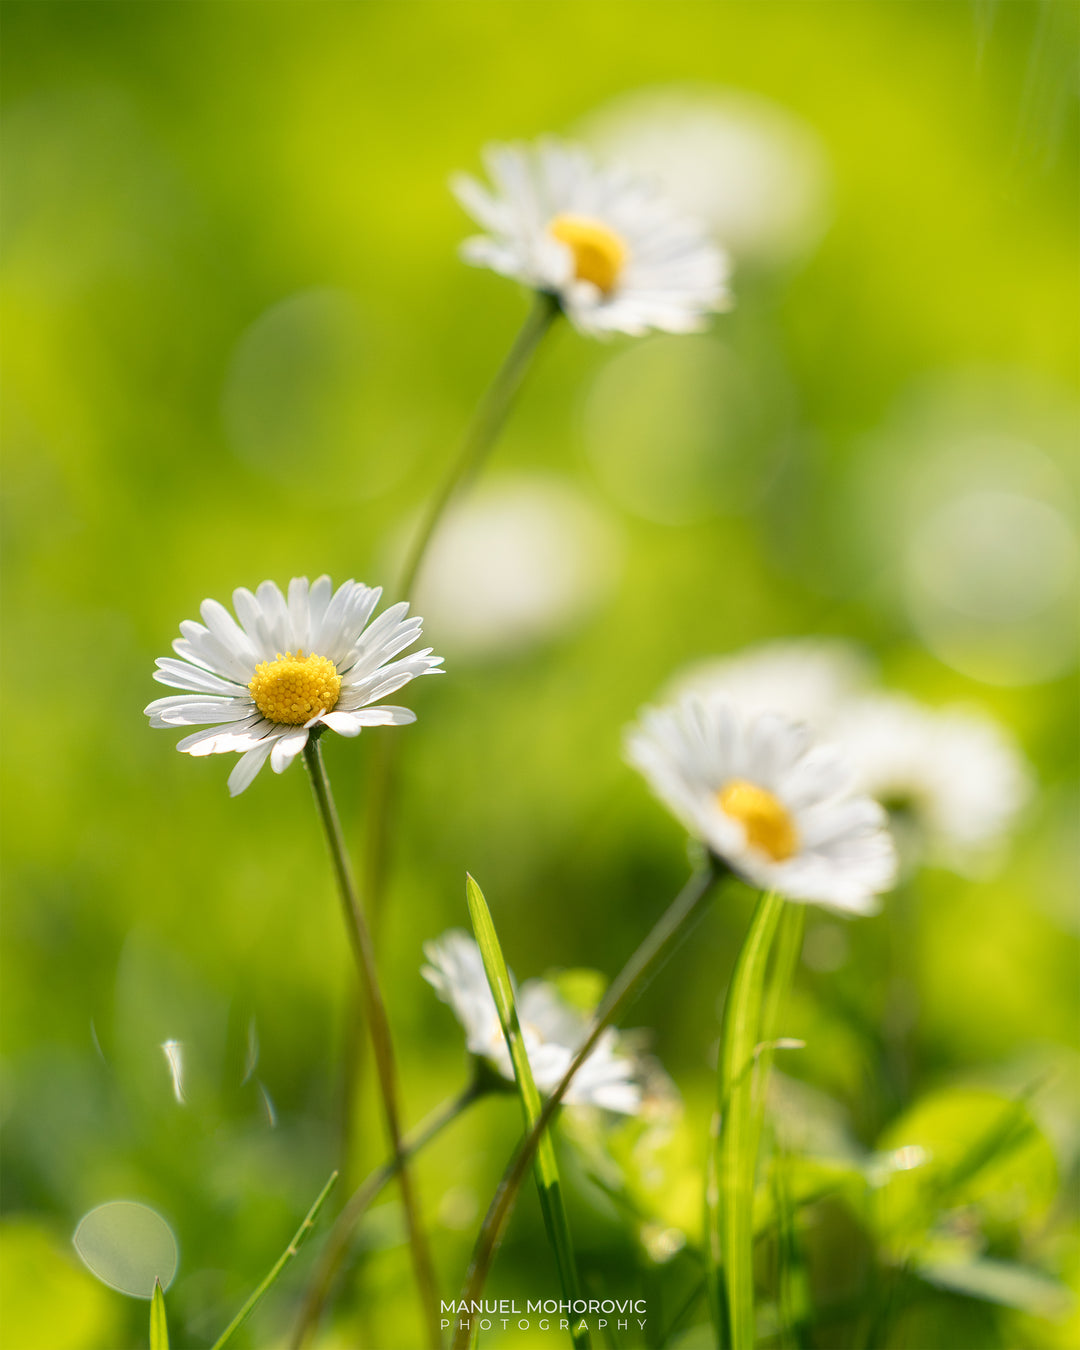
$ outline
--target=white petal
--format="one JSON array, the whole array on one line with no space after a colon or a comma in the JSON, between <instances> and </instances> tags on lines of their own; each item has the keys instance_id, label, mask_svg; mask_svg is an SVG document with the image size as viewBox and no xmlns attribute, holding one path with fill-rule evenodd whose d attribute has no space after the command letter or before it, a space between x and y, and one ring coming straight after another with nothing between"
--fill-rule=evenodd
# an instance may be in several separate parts
<instances>
[{"instance_id":1,"label":"white petal","mask_svg":"<svg viewBox=\"0 0 1080 1350\"><path fill-rule=\"evenodd\" d=\"M272 739L267 739L259 745L243 754L227 779L230 795L235 797L245 790L255 778L271 751L273 744Z\"/></svg>"},{"instance_id":2,"label":"white petal","mask_svg":"<svg viewBox=\"0 0 1080 1350\"><path fill-rule=\"evenodd\" d=\"M282 773L303 749L309 739L309 732L306 727L298 727L288 731L275 739L271 755L271 768L277 774Z\"/></svg>"},{"instance_id":3,"label":"white petal","mask_svg":"<svg viewBox=\"0 0 1080 1350\"><path fill-rule=\"evenodd\" d=\"M169 686L204 693L227 695L239 695L242 691L242 686L235 682L229 681L184 661L166 657L156 659L157 669L152 676L155 680Z\"/></svg>"}]
</instances>

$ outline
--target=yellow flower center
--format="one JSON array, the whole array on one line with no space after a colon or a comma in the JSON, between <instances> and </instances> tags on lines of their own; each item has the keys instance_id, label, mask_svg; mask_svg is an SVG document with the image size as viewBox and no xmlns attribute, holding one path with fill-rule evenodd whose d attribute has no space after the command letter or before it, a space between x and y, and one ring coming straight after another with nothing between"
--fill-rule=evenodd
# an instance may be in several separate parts
<instances>
[{"instance_id":1,"label":"yellow flower center","mask_svg":"<svg viewBox=\"0 0 1080 1350\"><path fill-rule=\"evenodd\" d=\"M593 283L603 294L609 294L614 288L629 251L621 237L602 222L591 218L561 212L550 222L549 232L553 237L569 247L573 255L577 279Z\"/></svg>"},{"instance_id":2,"label":"yellow flower center","mask_svg":"<svg viewBox=\"0 0 1080 1350\"><path fill-rule=\"evenodd\" d=\"M332 711L340 695L341 681L332 660L313 654L304 657L301 649L294 655L290 652L279 654L273 662L260 662L248 687L259 710L267 720L282 724L302 725L318 713Z\"/></svg>"},{"instance_id":3,"label":"yellow flower center","mask_svg":"<svg viewBox=\"0 0 1080 1350\"><path fill-rule=\"evenodd\" d=\"M732 779L716 795L717 804L728 816L742 823L749 844L763 852L775 862L785 861L798 850L798 838L794 823L788 811L772 793L745 780Z\"/></svg>"}]
</instances>

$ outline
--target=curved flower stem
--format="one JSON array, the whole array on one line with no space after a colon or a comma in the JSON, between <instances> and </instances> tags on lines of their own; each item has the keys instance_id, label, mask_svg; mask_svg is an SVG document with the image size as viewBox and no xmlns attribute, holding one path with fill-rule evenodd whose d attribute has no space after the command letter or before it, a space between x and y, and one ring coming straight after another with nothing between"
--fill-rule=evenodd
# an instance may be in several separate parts
<instances>
[{"instance_id":1,"label":"curved flower stem","mask_svg":"<svg viewBox=\"0 0 1080 1350\"><path fill-rule=\"evenodd\" d=\"M402 1163L419 1152L473 1103L485 1094L485 1090L475 1081L461 1093L438 1106L402 1143L399 1158L392 1158L371 1172L346 1203L334 1224L322 1253L309 1281L302 1310L290 1343L290 1350L302 1350L312 1335L324 1308L333 1282L344 1260L356 1229L369 1207L399 1170Z\"/></svg>"},{"instance_id":2,"label":"curved flower stem","mask_svg":"<svg viewBox=\"0 0 1080 1350\"><path fill-rule=\"evenodd\" d=\"M455 495L478 471L502 429L537 347L560 311L557 297L543 292L536 294L533 305L506 358L484 395L449 470L429 505L406 560L398 589L399 597L409 598L417 581L426 553L447 508Z\"/></svg>"},{"instance_id":3,"label":"curved flower stem","mask_svg":"<svg viewBox=\"0 0 1080 1350\"><path fill-rule=\"evenodd\" d=\"M498 1186L477 1239L461 1297L468 1304L480 1298L504 1230L540 1142L571 1083L604 1032L639 995L710 894L721 874L719 861L712 858L707 866L692 876L614 980L596 1014L588 1034L565 1073L546 1100L539 1116L519 1147ZM471 1334L469 1328L459 1326L452 1343L453 1350L467 1350Z\"/></svg>"},{"instance_id":4,"label":"curved flower stem","mask_svg":"<svg viewBox=\"0 0 1080 1350\"><path fill-rule=\"evenodd\" d=\"M485 392L445 476L429 504L408 553L397 590L398 599L410 600L430 545L452 500L479 472L500 435L540 343L561 311L556 296L539 292L507 356ZM377 935L388 864L392 807L395 791L395 767L402 743L398 737L376 734L372 739L362 866L363 892L368 900L372 931ZM341 1100L340 1137L342 1141L342 1173L349 1181L354 1100L363 1065L347 1030Z\"/></svg>"},{"instance_id":5,"label":"curved flower stem","mask_svg":"<svg viewBox=\"0 0 1080 1350\"><path fill-rule=\"evenodd\" d=\"M359 974L362 1000L372 1042L391 1151L398 1171L415 1274L431 1347L440 1350L442 1342L438 1311L438 1296L434 1270L402 1144L394 1054L384 1000L379 985L372 940L352 876L339 822L317 737L310 736L303 752L325 832L342 905L346 926Z\"/></svg>"}]
</instances>

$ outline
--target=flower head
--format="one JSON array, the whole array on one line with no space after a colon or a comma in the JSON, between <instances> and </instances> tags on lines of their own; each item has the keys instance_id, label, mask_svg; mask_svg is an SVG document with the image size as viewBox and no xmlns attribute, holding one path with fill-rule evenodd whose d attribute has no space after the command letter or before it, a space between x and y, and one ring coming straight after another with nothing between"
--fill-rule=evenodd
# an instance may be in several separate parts
<instances>
[{"instance_id":1,"label":"flower head","mask_svg":"<svg viewBox=\"0 0 1080 1350\"><path fill-rule=\"evenodd\" d=\"M407 724L416 718L409 709L388 705L371 706L420 675L437 672L442 658L432 656L430 648L394 660L421 635L421 619L407 618L408 604L398 603L369 623L382 592L351 580L335 590L325 574L309 585L307 578L293 578L286 598L274 582L265 580L254 593L242 587L232 593L239 624L221 603L207 598L199 609L204 623L187 620L180 624L181 637L172 644L178 658L158 658L154 679L187 692L155 700L144 709L153 727L205 726L178 742L178 750L197 756L236 751L242 756L227 780L232 796L248 786L268 758L275 773L281 773L305 746L312 731L326 727L344 736L355 736L366 726Z\"/></svg>"},{"instance_id":2,"label":"flower head","mask_svg":"<svg viewBox=\"0 0 1080 1350\"><path fill-rule=\"evenodd\" d=\"M877 694L856 701L836 733L855 770L859 787L889 808L897 821L910 827L918 837L913 841L937 861L965 870L999 844L1032 790L1030 770L1016 745L1002 727L984 714L962 707L934 709L901 694Z\"/></svg>"},{"instance_id":3,"label":"flower head","mask_svg":"<svg viewBox=\"0 0 1080 1350\"><path fill-rule=\"evenodd\" d=\"M843 912L868 913L876 910L875 896L890 887L895 877L895 855L882 808L867 797L851 795L852 774L841 754L830 746L812 746L807 728L774 714L744 714L733 705L717 698L706 702L690 695L671 708L647 710L627 739L627 758L642 772L655 793L693 835L751 884L780 893L791 900L814 902Z\"/></svg>"},{"instance_id":4,"label":"flower head","mask_svg":"<svg viewBox=\"0 0 1080 1350\"><path fill-rule=\"evenodd\" d=\"M515 278L536 289L555 295L572 322L582 331L597 336L619 331L637 336L653 329L680 333L701 329L706 313L729 306L727 256L647 185L620 169L596 167L583 149L545 138L535 148L518 145L489 147L485 158L494 187L493 193L469 176L456 176L452 185L461 204L490 233L466 241L462 253L467 261Z\"/></svg>"},{"instance_id":5,"label":"flower head","mask_svg":"<svg viewBox=\"0 0 1080 1350\"><path fill-rule=\"evenodd\" d=\"M461 930L452 930L423 947L429 963L421 973L452 1010L465 1031L468 1051L491 1064L502 1077L513 1083L513 1067L477 943ZM561 998L553 984L533 979L514 991L528 1059L538 1089L549 1093L559 1082L585 1038L587 1027L581 1016ZM636 1079L636 1062L618 1053L616 1032L608 1028L573 1079L563 1100L569 1105L591 1105L626 1114L636 1114L641 1103L641 1088Z\"/></svg>"}]
</instances>

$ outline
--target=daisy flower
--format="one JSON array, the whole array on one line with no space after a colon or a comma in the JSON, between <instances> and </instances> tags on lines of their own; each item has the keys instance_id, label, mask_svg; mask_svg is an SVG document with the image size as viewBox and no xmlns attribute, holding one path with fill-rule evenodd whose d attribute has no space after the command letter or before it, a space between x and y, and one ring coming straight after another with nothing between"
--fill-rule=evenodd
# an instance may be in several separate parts
<instances>
[{"instance_id":1,"label":"daisy flower","mask_svg":"<svg viewBox=\"0 0 1080 1350\"><path fill-rule=\"evenodd\" d=\"M468 1051L491 1065L502 1078L514 1083L512 1063L477 943L462 930L451 930L437 940L425 944L424 951L429 963L420 971L444 1003L449 1005L465 1031ZM587 1033L586 1021L562 999L553 984L535 979L514 990L527 1056L538 1090L548 1093L559 1083ZM576 1074L563 1100L568 1105L591 1105L626 1114L637 1114L643 1099L635 1061L617 1053L617 1034L609 1027Z\"/></svg>"},{"instance_id":2,"label":"daisy flower","mask_svg":"<svg viewBox=\"0 0 1080 1350\"><path fill-rule=\"evenodd\" d=\"M673 700L692 693L706 699L721 697L736 703L744 712L780 712L794 721L805 722L821 733L850 701L862 693L868 686L871 664L863 648L842 638L805 637L766 642L751 646L733 654L701 660L683 669L668 686L668 694Z\"/></svg>"},{"instance_id":3,"label":"daisy flower","mask_svg":"<svg viewBox=\"0 0 1080 1350\"><path fill-rule=\"evenodd\" d=\"M858 700L837 730L838 739L853 764L860 788L888 807L898 825L917 836L911 841L941 862L965 870L1001 841L1033 790L1030 771L1014 741L993 719L963 707L933 709L903 695L879 694Z\"/></svg>"},{"instance_id":4,"label":"daisy flower","mask_svg":"<svg viewBox=\"0 0 1080 1350\"><path fill-rule=\"evenodd\" d=\"M534 147L519 145L490 146L484 155L494 191L465 175L455 177L451 186L464 208L489 233L466 241L462 251L466 261L516 279L537 290L552 294L578 329L595 337L617 332L640 335L652 330L680 333L701 329L707 313L729 307L728 258L690 219L684 217L646 183L619 168L595 166L585 150L547 138Z\"/></svg>"},{"instance_id":5,"label":"daisy flower","mask_svg":"<svg viewBox=\"0 0 1080 1350\"><path fill-rule=\"evenodd\" d=\"M412 723L416 716L409 708L376 704L421 674L436 673L442 659L427 649L394 660L420 636L422 620L406 617L409 605L399 602L370 622L382 591L349 579L335 591L325 574L309 585L307 578L293 578L286 598L274 582L265 580L255 592L239 587L232 595L239 624L220 602L207 598L200 608L203 623L187 620L180 624L181 637L172 644L177 657L158 658L154 679L186 693L155 700L144 709L153 727L207 726L181 740L176 748L195 757L235 751L242 756L227 779L231 795L237 795L249 785L268 758L275 773L281 773L304 748L312 732L328 728L346 737L356 736L364 727Z\"/></svg>"},{"instance_id":6,"label":"daisy flower","mask_svg":"<svg viewBox=\"0 0 1080 1350\"><path fill-rule=\"evenodd\" d=\"M892 885L897 864L883 809L870 798L851 794L852 773L842 755L831 746L812 746L806 727L771 713L744 715L729 702L688 697L672 707L647 710L627 739L627 756L674 815L721 860L754 886L779 893L791 900L817 903L841 912L864 914L877 910L875 896Z\"/></svg>"}]
</instances>

